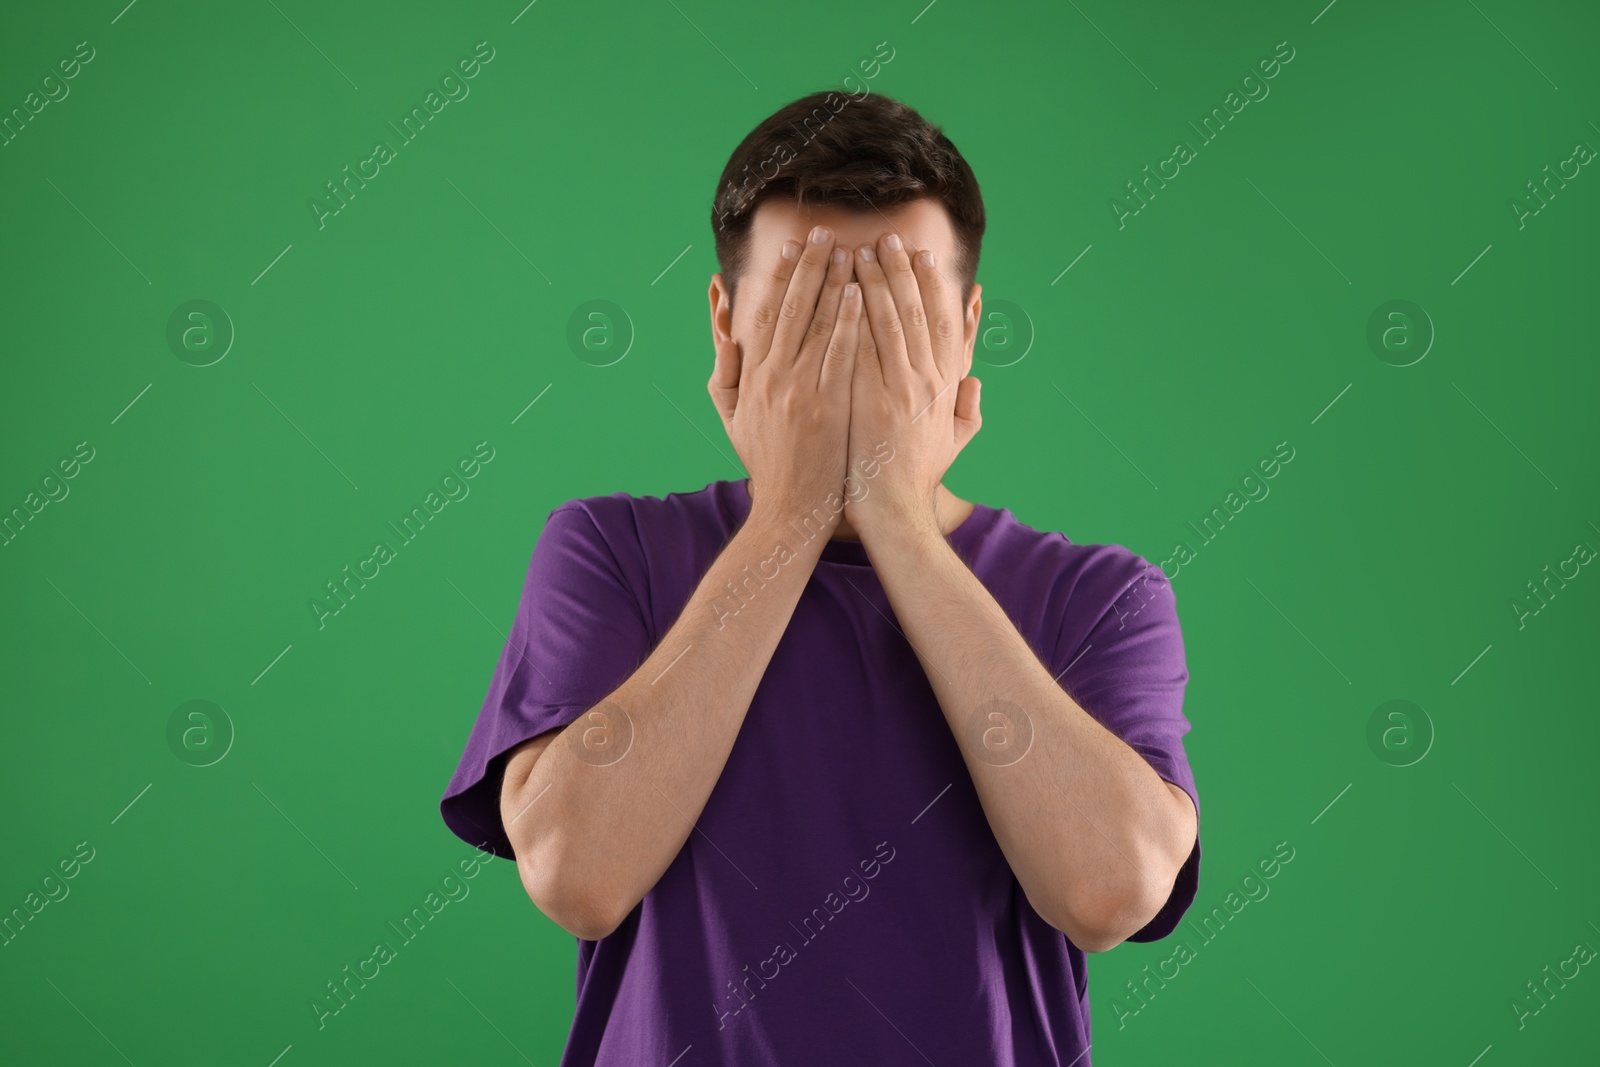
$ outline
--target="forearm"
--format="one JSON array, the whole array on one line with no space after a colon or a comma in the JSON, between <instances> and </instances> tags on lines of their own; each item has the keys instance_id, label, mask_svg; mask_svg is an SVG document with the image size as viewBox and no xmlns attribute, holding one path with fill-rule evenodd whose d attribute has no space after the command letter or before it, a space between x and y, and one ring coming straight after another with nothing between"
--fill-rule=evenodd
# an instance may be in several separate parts
<instances>
[{"instance_id":1,"label":"forearm","mask_svg":"<svg viewBox=\"0 0 1600 1067\"><path fill-rule=\"evenodd\" d=\"M791 516L775 504L755 510L705 573L678 618L642 666L595 708L610 720L583 716L564 729L538 758L511 801L518 812L506 825L531 895L537 901L563 901L567 911L584 915L609 933L653 887L682 848L721 773L757 687L816 564L825 536L800 545L785 523ZM781 541L793 551L781 566L771 558ZM612 749L594 748L593 740L604 740Z\"/></svg>"},{"instance_id":2,"label":"forearm","mask_svg":"<svg viewBox=\"0 0 1600 1067\"><path fill-rule=\"evenodd\" d=\"M993 597L937 531L906 524L863 533L869 555L907 638L923 666L960 748L995 837L1036 912L1086 949L1108 948L1144 923L1170 891L1180 851L1169 788L1145 760L1104 727L1064 692Z\"/></svg>"}]
</instances>

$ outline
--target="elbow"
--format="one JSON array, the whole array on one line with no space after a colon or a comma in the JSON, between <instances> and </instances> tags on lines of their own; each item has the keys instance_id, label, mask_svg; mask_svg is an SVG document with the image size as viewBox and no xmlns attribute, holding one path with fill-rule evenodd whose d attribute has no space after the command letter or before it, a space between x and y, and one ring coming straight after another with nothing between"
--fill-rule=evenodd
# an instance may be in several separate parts
<instances>
[{"instance_id":1,"label":"elbow","mask_svg":"<svg viewBox=\"0 0 1600 1067\"><path fill-rule=\"evenodd\" d=\"M619 927L629 911L612 901L595 886L573 877L574 865L550 854L550 850L535 848L517 854L517 868L524 890L537 908L554 923L573 936L582 940L597 941L609 935Z\"/></svg>"},{"instance_id":2,"label":"elbow","mask_svg":"<svg viewBox=\"0 0 1600 1067\"><path fill-rule=\"evenodd\" d=\"M1116 947L1145 926L1158 914L1166 899L1147 891L1149 887L1141 883L1124 887L1121 891L1095 899L1063 900L1047 911L1040 909L1040 916L1085 953L1101 953Z\"/></svg>"}]
</instances>

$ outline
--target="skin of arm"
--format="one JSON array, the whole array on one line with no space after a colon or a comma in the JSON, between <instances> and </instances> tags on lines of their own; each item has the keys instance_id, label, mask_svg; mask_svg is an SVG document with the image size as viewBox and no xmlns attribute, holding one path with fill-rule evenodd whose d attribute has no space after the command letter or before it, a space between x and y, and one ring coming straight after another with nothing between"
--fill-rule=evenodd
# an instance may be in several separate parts
<instances>
[{"instance_id":1,"label":"skin of arm","mask_svg":"<svg viewBox=\"0 0 1600 1067\"><path fill-rule=\"evenodd\" d=\"M725 619L728 585L746 581L754 564L770 556L778 541L794 540L775 511L754 511L705 574L679 618L645 662L602 703L566 727L541 734L514 751L507 764L500 809L525 891L545 915L578 938L594 941L611 933L655 884L684 845L722 771L753 696L821 552L822 538L802 547L732 618ZM603 765L582 758L583 731L597 728L620 734L615 721L617 707L627 710L632 742L622 759Z\"/></svg>"},{"instance_id":2,"label":"skin of arm","mask_svg":"<svg viewBox=\"0 0 1600 1067\"><path fill-rule=\"evenodd\" d=\"M716 367L708 387L734 444L751 471L752 503L749 515L703 576L678 618L641 666L599 704L565 727L540 734L511 751L501 788L501 815L526 893L546 916L579 939L598 940L614 931L661 878L687 841L726 763L753 696L826 544L843 515L850 383L863 308L847 251L835 256L831 231L819 227L804 244L792 240L768 276L749 279L756 324L746 346L719 330ZM621 757L585 758L595 730L606 741L631 738ZM804 517L821 531L800 543L789 524Z\"/></svg>"},{"instance_id":3,"label":"skin of arm","mask_svg":"<svg viewBox=\"0 0 1600 1067\"><path fill-rule=\"evenodd\" d=\"M1105 728L1059 687L1001 607L941 535L934 495L949 464L981 426L976 380L964 376L971 365L972 331L963 332L954 301L931 256L913 258L893 232L855 250L870 330L862 330L851 404L851 450L887 437L896 447L896 462L884 468L872 494L846 506L847 519L857 531L958 742L991 828L1028 899L1039 915L1087 952L1106 951L1143 926L1161 909L1196 839L1198 817L1186 792L1161 778L1140 755ZM994 728L1032 731L1032 749L1004 766L984 744ZM986 715L997 699L1015 704L1010 724Z\"/></svg>"}]
</instances>

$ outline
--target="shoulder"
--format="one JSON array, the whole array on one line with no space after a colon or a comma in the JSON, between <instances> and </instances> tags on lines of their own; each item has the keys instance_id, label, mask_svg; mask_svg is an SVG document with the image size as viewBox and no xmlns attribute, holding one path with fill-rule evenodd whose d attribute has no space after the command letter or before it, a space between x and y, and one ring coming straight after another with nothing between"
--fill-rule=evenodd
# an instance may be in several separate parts
<instances>
[{"instance_id":1,"label":"shoulder","mask_svg":"<svg viewBox=\"0 0 1600 1067\"><path fill-rule=\"evenodd\" d=\"M1026 570L1040 581L1048 581L1061 609L1070 606L1074 614L1088 614L1092 620L1109 612L1118 602L1132 596L1150 597L1159 593L1171 594L1171 584L1160 567L1133 549L1114 543L1077 543L1061 532L1039 530L1015 518L1007 508L1001 530L1008 556L1023 563Z\"/></svg>"}]
</instances>

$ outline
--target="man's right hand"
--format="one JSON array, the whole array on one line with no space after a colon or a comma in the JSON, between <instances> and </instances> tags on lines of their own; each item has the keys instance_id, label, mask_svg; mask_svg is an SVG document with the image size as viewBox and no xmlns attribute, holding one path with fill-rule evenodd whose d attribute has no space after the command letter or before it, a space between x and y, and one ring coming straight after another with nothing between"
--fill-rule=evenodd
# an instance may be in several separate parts
<instances>
[{"instance_id":1,"label":"man's right hand","mask_svg":"<svg viewBox=\"0 0 1600 1067\"><path fill-rule=\"evenodd\" d=\"M784 244L797 258L779 257L766 275L752 275L746 288L755 302L751 335L743 345L733 338L717 343L715 366L707 387L733 445L749 472L754 489L753 508L810 511L820 508L829 518L828 534L843 514L823 506L830 493L844 494L851 391L863 301L853 278L853 256L845 249L835 249L832 231L819 225L803 244L792 239Z\"/></svg>"}]
</instances>

